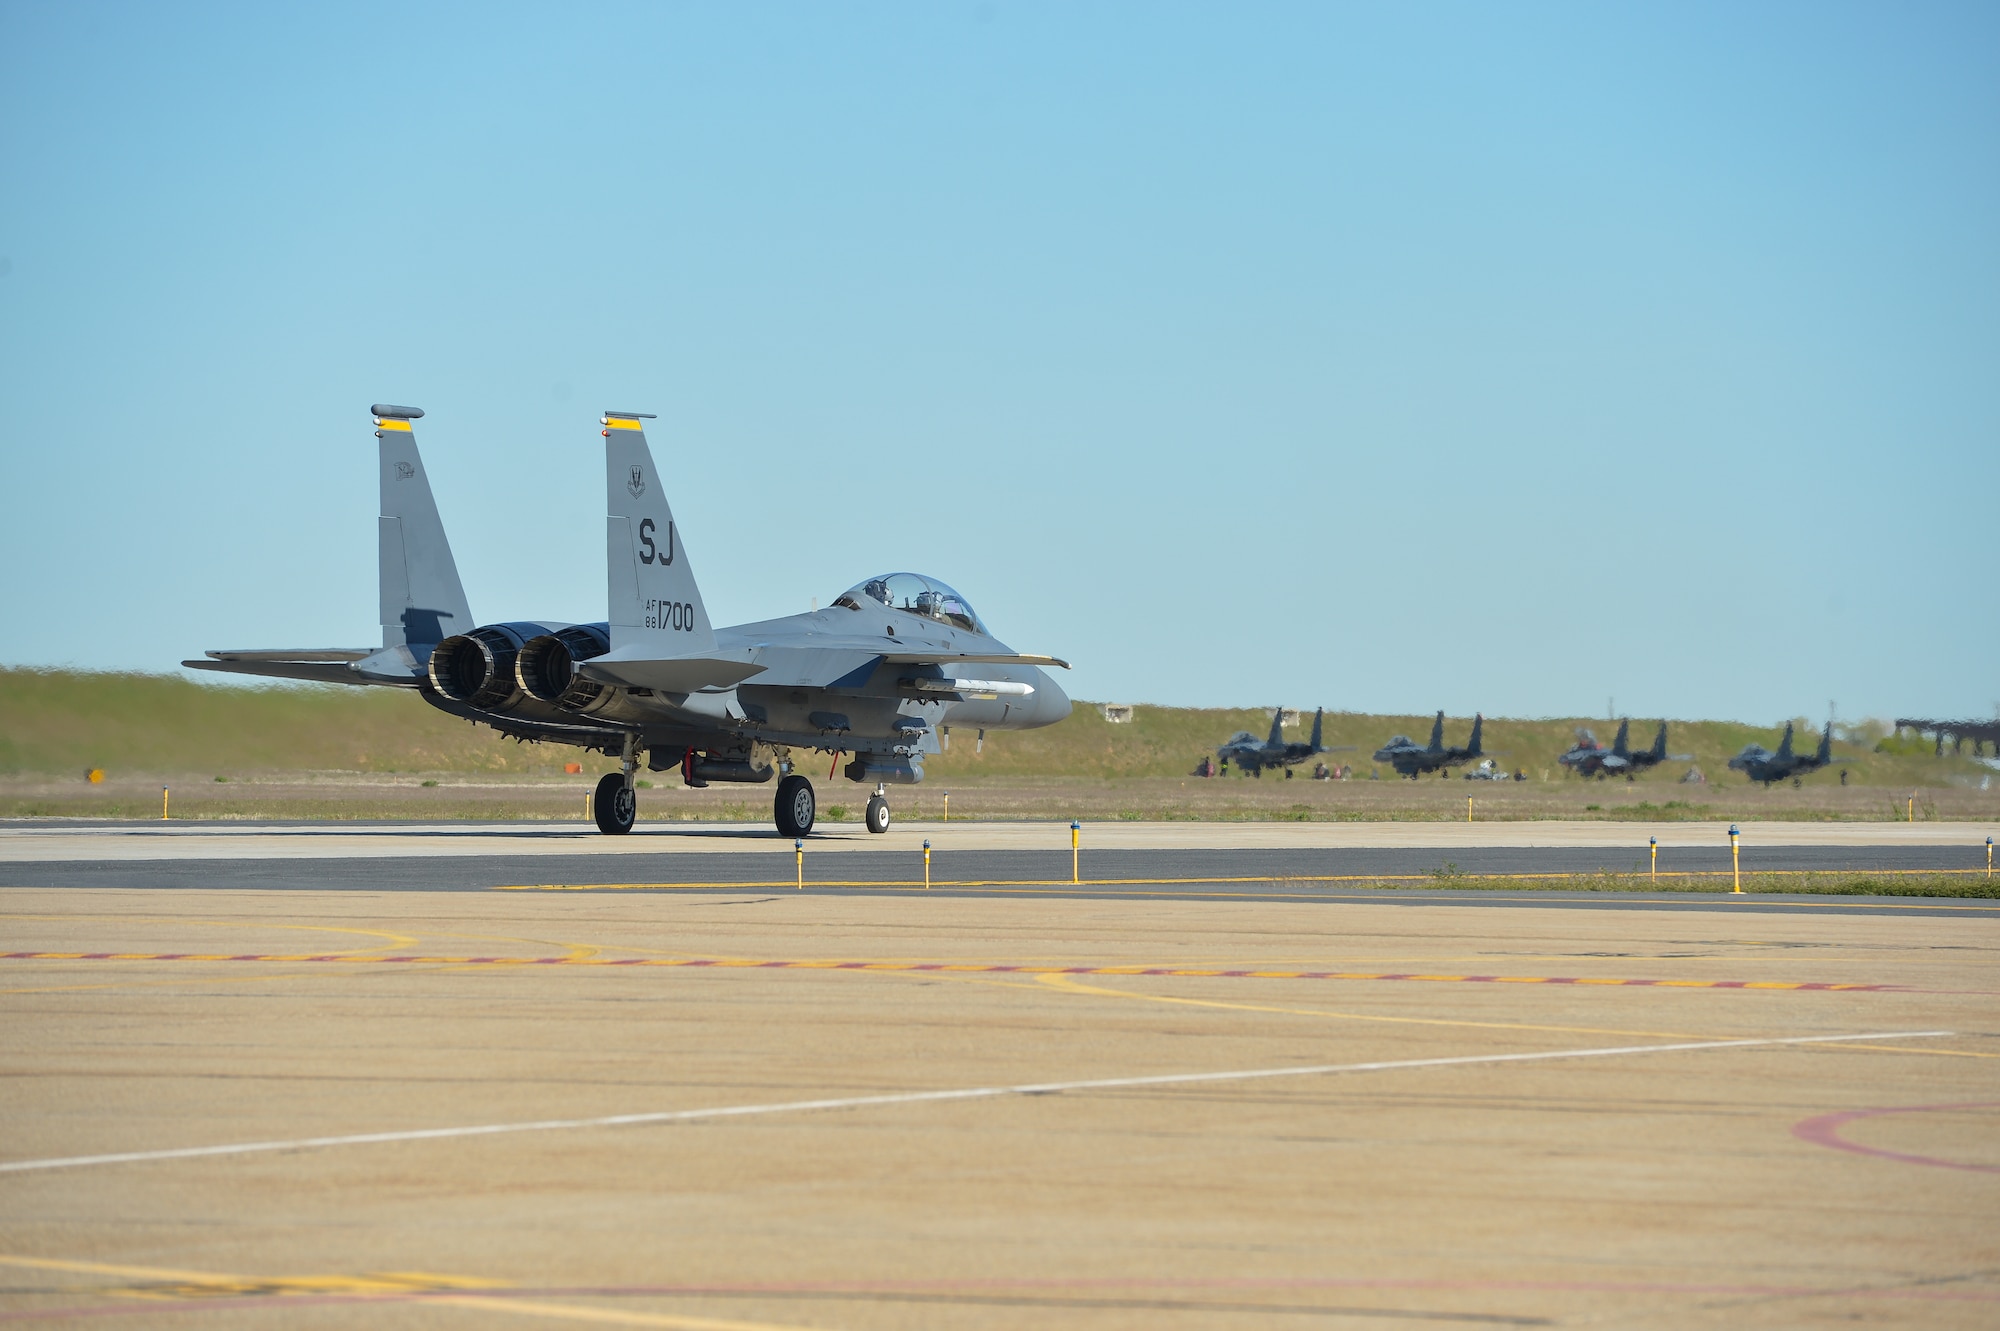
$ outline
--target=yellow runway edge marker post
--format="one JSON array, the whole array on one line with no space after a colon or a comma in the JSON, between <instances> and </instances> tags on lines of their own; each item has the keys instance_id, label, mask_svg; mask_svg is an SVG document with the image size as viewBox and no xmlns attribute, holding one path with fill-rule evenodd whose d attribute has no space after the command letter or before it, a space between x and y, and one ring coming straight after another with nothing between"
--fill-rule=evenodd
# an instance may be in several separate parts
<instances>
[{"instance_id":1,"label":"yellow runway edge marker post","mask_svg":"<svg viewBox=\"0 0 2000 1331\"><path fill-rule=\"evenodd\" d=\"M931 843L927 838L923 843L925 886L926 891L931 889Z\"/></svg>"},{"instance_id":2,"label":"yellow runway edge marker post","mask_svg":"<svg viewBox=\"0 0 2000 1331\"><path fill-rule=\"evenodd\" d=\"M942 821L948 823L949 819L949 804L950 792L946 790L943 794L943 816Z\"/></svg>"},{"instance_id":3,"label":"yellow runway edge marker post","mask_svg":"<svg viewBox=\"0 0 2000 1331\"><path fill-rule=\"evenodd\" d=\"M162 792L162 812L161 817L162 821L168 820L168 815L170 788L163 785Z\"/></svg>"},{"instance_id":4,"label":"yellow runway edge marker post","mask_svg":"<svg viewBox=\"0 0 2000 1331\"><path fill-rule=\"evenodd\" d=\"M797 875L797 889L802 892L803 888L803 839L795 839L794 844Z\"/></svg>"},{"instance_id":5,"label":"yellow runway edge marker post","mask_svg":"<svg viewBox=\"0 0 2000 1331\"><path fill-rule=\"evenodd\" d=\"M1074 819L1070 825L1072 846L1072 884L1080 882L1079 867L1080 821Z\"/></svg>"},{"instance_id":6,"label":"yellow runway edge marker post","mask_svg":"<svg viewBox=\"0 0 2000 1331\"><path fill-rule=\"evenodd\" d=\"M1739 828L1732 822L1728 830L1732 851L1733 894L1742 895L1740 879Z\"/></svg>"},{"instance_id":7,"label":"yellow runway edge marker post","mask_svg":"<svg viewBox=\"0 0 2000 1331\"><path fill-rule=\"evenodd\" d=\"M1473 821L1473 796L1467 796L1467 820L1469 824Z\"/></svg>"},{"instance_id":8,"label":"yellow runway edge marker post","mask_svg":"<svg viewBox=\"0 0 2000 1331\"><path fill-rule=\"evenodd\" d=\"M1992 837L1988 836L1985 843L1986 847L1986 876L1989 880L1992 876L1993 862L1993 852L1994 842Z\"/></svg>"}]
</instances>

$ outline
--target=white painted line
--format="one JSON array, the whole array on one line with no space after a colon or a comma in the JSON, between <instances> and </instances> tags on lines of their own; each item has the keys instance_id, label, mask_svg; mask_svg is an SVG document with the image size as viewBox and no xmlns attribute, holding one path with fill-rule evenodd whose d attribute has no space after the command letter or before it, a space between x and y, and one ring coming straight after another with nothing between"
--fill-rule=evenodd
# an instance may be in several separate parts
<instances>
[{"instance_id":1,"label":"white painted line","mask_svg":"<svg viewBox=\"0 0 2000 1331\"><path fill-rule=\"evenodd\" d=\"M385 1143L469 1137L511 1133L600 1128L772 1114L970 1100L999 1097L1422 1068L1492 1064L1866 1040L1874 1041L1948 1037L1955 1032L1933 1030L1694 1042L1404 1060L1114 1078L927 1091L575 1118L326 1136L0 1163L0 1173Z\"/></svg>"}]
</instances>

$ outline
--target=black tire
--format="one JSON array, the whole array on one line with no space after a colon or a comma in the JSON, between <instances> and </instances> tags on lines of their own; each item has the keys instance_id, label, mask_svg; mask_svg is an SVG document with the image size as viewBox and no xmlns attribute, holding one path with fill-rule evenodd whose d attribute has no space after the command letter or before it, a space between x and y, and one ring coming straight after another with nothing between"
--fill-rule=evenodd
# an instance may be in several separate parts
<instances>
[{"instance_id":1,"label":"black tire","mask_svg":"<svg viewBox=\"0 0 2000 1331\"><path fill-rule=\"evenodd\" d=\"M593 808L596 824L601 832L608 835L622 835L630 832L636 820L636 793L626 782L622 773L609 773L602 777L597 785L593 799Z\"/></svg>"},{"instance_id":2,"label":"black tire","mask_svg":"<svg viewBox=\"0 0 2000 1331\"><path fill-rule=\"evenodd\" d=\"M777 829L783 837L801 838L810 834L816 819L816 799L810 780L796 773L782 778L778 785L774 801L774 816Z\"/></svg>"},{"instance_id":3,"label":"black tire","mask_svg":"<svg viewBox=\"0 0 2000 1331\"><path fill-rule=\"evenodd\" d=\"M1285 779L1293 779L1294 773L1292 769L1288 767L1285 770Z\"/></svg>"},{"instance_id":4,"label":"black tire","mask_svg":"<svg viewBox=\"0 0 2000 1331\"><path fill-rule=\"evenodd\" d=\"M877 834L885 833L889 828L891 820L891 811L887 800L880 796L871 796L866 805L865 818L867 829L870 833Z\"/></svg>"}]
</instances>

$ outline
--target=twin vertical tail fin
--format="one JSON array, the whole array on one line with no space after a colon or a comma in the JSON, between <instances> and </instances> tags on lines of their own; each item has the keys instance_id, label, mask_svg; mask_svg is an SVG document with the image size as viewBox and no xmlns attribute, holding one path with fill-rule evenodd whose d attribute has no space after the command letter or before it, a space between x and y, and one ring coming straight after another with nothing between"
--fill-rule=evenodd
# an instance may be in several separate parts
<instances>
[{"instance_id":1,"label":"twin vertical tail fin","mask_svg":"<svg viewBox=\"0 0 2000 1331\"><path fill-rule=\"evenodd\" d=\"M656 468L643 432L644 413L607 412L603 419L607 466L607 523L608 615L611 650L636 646L660 658L712 653L717 643L666 496L664 479Z\"/></svg>"},{"instance_id":2,"label":"twin vertical tail fin","mask_svg":"<svg viewBox=\"0 0 2000 1331\"><path fill-rule=\"evenodd\" d=\"M1831 762L1831 745L1833 741L1833 723L1831 717L1828 722L1816 754L1816 761L1822 766Z\"/></svg>"},{"instance_id":3,"label":"twin vertical tail fin","mask_svg":"<svg viewBox=\"0 0 2000 1331\"><path fill-rule=\"evenodd\" d=\"M1282 729L1284 710L1281 705L1275 712L1266 746L1273 747L1280 746L1282 742Z\"/></svg>"},{"instance_id":4,"label":"twin vertical tail fin","mask_svg":"<svg viewBox=\"0 0 2000 1331\"><path fill-rule=\"evenodd\" d=\"M1780 760L1787 760L1793 757L1794 724L1788 721L1775 757Z\"/></svg>"},{"instance_id":5,"label":"twin vertical tail fin","mask_svg":"<svg viewBox=\"0 0 2000 1331\"><path fill-rule=\"evenodd\" d=\"M1667 756L1667 723L1664 719L1661 723L1651 750L1651 756L1655 762L1664 761Z\"/></svg>"},{"instance_id":6,"label":"twin vertical tail fin","mask_svg":"<svg viewBox=\"0 0 2000 1331\"><path fill-rule=\"evenodd\" d=\"M384 648L407 647L420 672L428 660L431 648L448 636L472 630L474 624L410 423L425 414L417 408L378 404L371 407L379 442L380 504L378 535L380 618Z\"/></svg>"},{"instance_id":7,"label":"twin vertical tail fin","mask_svg":"<svg viewBox=\"0 0 2000 1331\"><path fill-rule=\"evenodd\" d=\"M1315 753L1323 752L1322 739L1323 709L1316 709L1314 723L1310 739L1310 748Z\"/></svg>"},{"instance_id":8,"label":"twin vertical tail fin","mask_svg":"<svg viewBox=\"0 0 2000 1331\"><path fill-rule=\"evenodd\" d=\"M1468 757L1482 757L1482 743L1483 715L1476 713L1467 752Z\"/></svg>"},{"instance_id":9,"label":"twin vertical tail fin","mask_svg":"<svg viewBox=\"0 0 2000 1331\"><path fill-rule=\"evenodd\" d=\"M1623 719L1620 723L1612 748L1612 755L1619 758L1629 757L1629 719Z\"/></svg>"},{"instance_id":10,"label":"twin vertical tail fin","mask_svg":"<svg viewBox=\"0 0 2000 1331\"><path fill-rule=\"evenodd\" d=\"M1428 748L1433 751L1441 751L1443 747L1443 726L1444 714L1441 709L1436 715Z\"/></svg>"}]
</instances>

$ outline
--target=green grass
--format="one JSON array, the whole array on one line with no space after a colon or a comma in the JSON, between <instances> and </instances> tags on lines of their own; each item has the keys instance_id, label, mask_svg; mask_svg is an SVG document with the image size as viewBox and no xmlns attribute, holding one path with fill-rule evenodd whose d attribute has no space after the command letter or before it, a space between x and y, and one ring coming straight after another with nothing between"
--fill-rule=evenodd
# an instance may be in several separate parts
<instances>
[{"instance_id":1,"label":"green grass","mask_svg":"<svg viewBox=\"0 0 2000 1331\"><path fill-rule=\"evenodd\" d=\"M554 746L525 746L431 708L411 691L333 686L235 686L198 683L171 676L0 669L0 774L78 774L93 766L112 774L209 772L229 776L268 771L459 772L498 773L556 771L575 751Z\"/></svg>"},{"instance_id":2,"label":"green grass","mask_svg":"<svg viewBox=\"0 0 2000 1331\"><path fill-rule=\"evenodd\" d=\"M1733 882L1727 873L1653 879L1643 872L1623 873L1601 870L1585 874L1533 877L1464 874L1450 861L1421 878L1403 878L1310 885L1338 889L1352 886L1419 891L1439 889L1536 892L1657 893L1730 896ZM1857 873L1747 874L1742 876L1743 895L1812 895L2000 899L2000 877L1990 879L1978 874L1906 874Z\"/></svg>"},{"instance_id":3,"label":"green grass","mask_svg":"<svg viewBox=\"0 0 2000 1331\"><path fill-rule=\"evenodd\" d=\"M976 814L981 787L1010 786L1023 811L1039 786L1111 790L1120 783L1153 783L1145 795L1118 806L1142 818L1330 819L1455 816L1452 802L1473 794L1484 817L1591 817L1667 820L1773 816L1903 818L1916 792L1918 820L1940 817L1937 790L1953 792L1943 817L1985 816L1981 783L1994 775L1968 756L1934 755L1929 744L1882 743L1882 731L1860 727L1834 748L1858 790L1841 800L1837 770L1807 776L1805 792L1763 792L1726 769L1727 758L1752 740L1775 745L1778 728L1705 721L1673 722L1669 744L1708 773L1708 785L1678 785L1687 763L1668 763L1632 783L1569 778L1555 761L1584 723L1608 743L1616 727L1600 720L1490 718L1484 748L1504 767L1525 772L1526 783L1398 782L1390 771L1364 789L1347 782L1339 798L1273 777L1184 782L1196 763L1236 730L1267 733L1269 710L1135 707L1131 723L1112 725L1090 703L1079 703L1067 721L1039 731L990 733L980 753L969 730L957 729L946 752L928 759L926 785L903 796L904 808L929 807L929 792L958 783L966 816ZM170 777L226 786L278 772L556 777L577 752L564 746L520 744L438 711L407 690L282 685L244 687L153 675L0 668L0 776L80 782L87 768L104 767L115 782ZM1374 749L1396 732L1427 739L1431 718L1334 712L1326 717L1326 743L1354 747L1327 760L1349 763L1365 782ZM1471 718L1447 718L1446 739L1463 744ZM1637 717L1632 740L1649 744L1655 722ZM585 780L611 765L599 755L589 755ZM1537 791L1551 807L1527 807ZM1305 739L1305 725L1286 736Z\"/></svg>"}]
</instances>

